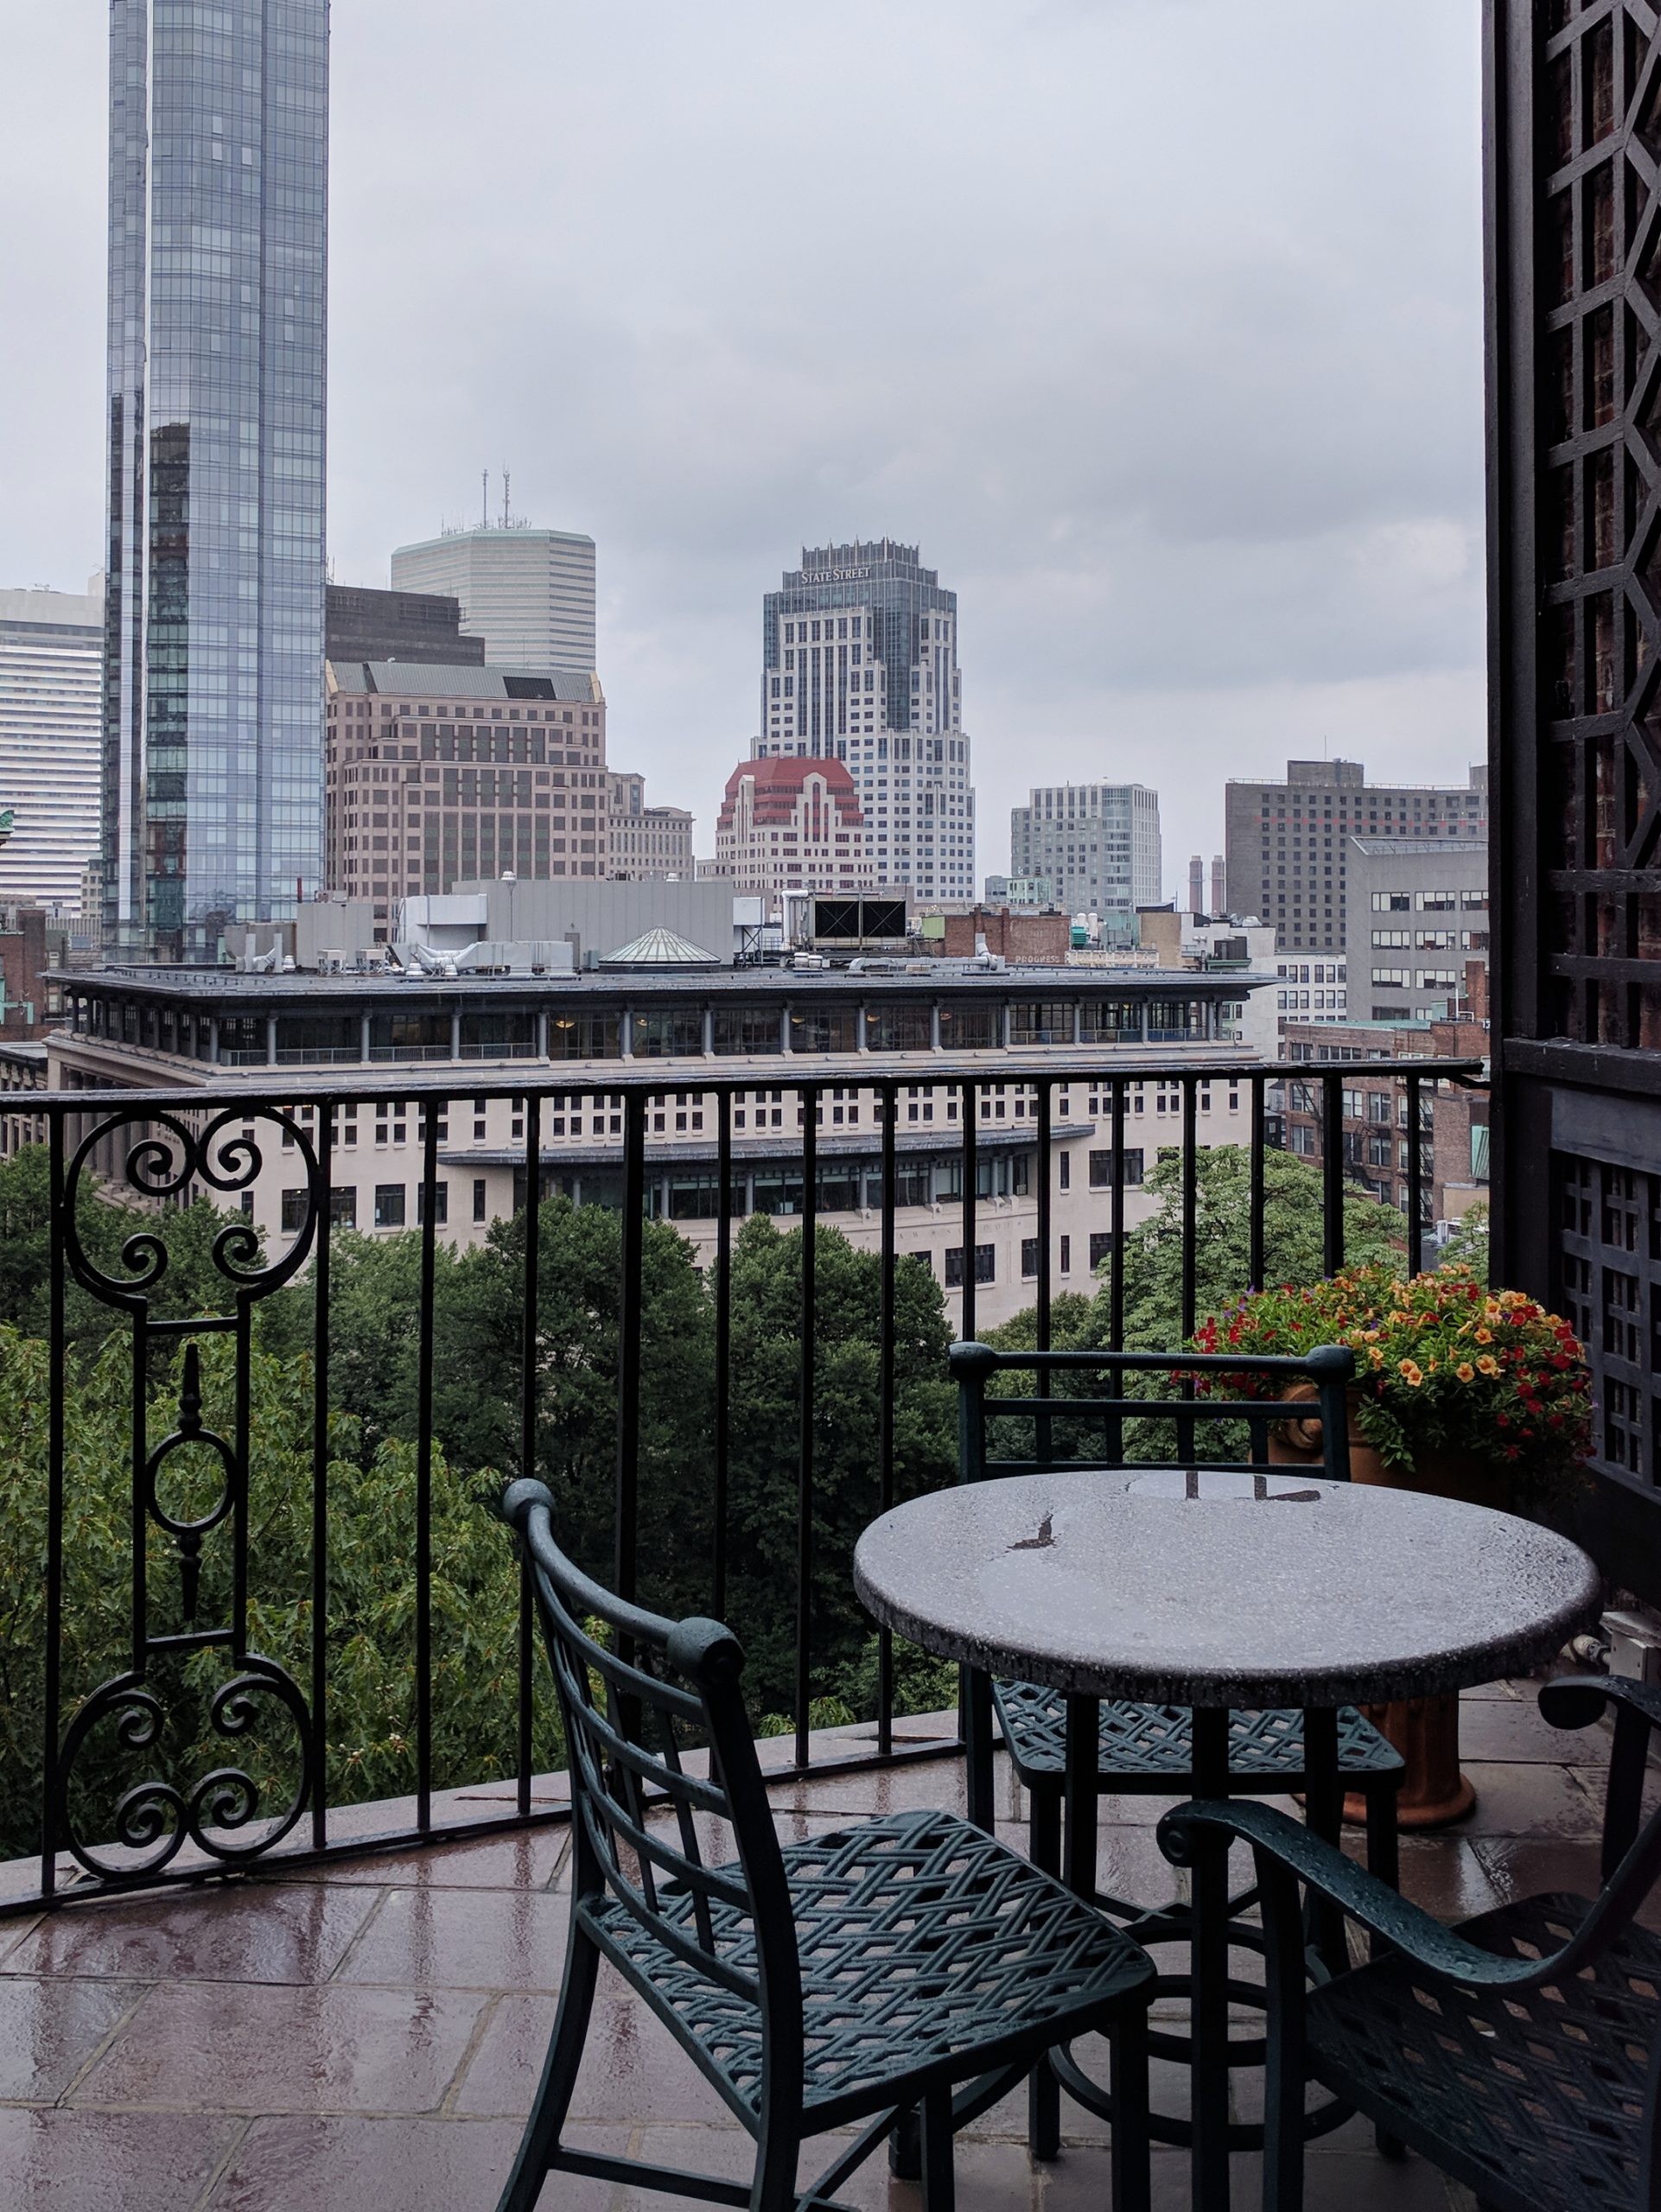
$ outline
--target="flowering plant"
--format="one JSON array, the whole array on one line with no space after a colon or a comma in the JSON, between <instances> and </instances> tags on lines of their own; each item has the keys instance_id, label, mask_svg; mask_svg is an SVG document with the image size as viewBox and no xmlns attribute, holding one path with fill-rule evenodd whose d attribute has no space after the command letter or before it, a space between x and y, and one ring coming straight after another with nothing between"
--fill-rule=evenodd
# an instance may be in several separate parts
<instances>
[{"instance_id":1,"label":"flowering plant","mask_svg":"<svg viewBox=\"0 0 1661 2212\"><path fill-rule=\"evenodd\" d=\"M1546 1488L1578 1465L1589 1443L1589 1376L1581 1346L1568 1324L1518 1291L1491 1293L1464 1268L1450 1266L1402 1281L1385 1265L1352 1268L1308 1287L1285 1286L1255 1293L1206 1322L1191 1341L1200 1351L1298 1355L1323 1344L1347 1344L1356 1355L1355 1427L1388 1465L1410 1466L1427 1452L1452 1453L1512 1476L1521 1490ZM1262 1376L1240 1378L1245 1395L1270 1395L1272 1386Z\"/></svg>"}]
</instances>

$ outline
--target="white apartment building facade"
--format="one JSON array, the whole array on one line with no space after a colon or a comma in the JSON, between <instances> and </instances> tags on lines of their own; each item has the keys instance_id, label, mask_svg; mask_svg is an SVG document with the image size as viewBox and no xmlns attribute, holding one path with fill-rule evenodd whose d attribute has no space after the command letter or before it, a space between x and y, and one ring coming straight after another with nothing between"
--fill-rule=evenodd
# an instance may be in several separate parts
<instances>
[{"instance_id":1,"label":"white apartment building facade","mask_svg":"<svg viewBox=\"0 0 1661 2212\"><path fill-rule=\"evenodd\" d=\"M646 1203L710 1261L717 1243L721 1100L706 1084L727 1083L735 1216L761 1212L787 1229L804 1211L803 1079L822 1085L815 1109L818 1217L868 1250L881 1244L883 1119L877 1079L895 1084L895 1249L930 1266L958 1322L966 1270L975 1284L977 1326L996 1325L1034 1302L1039 1270L1037 1073L1066 1071L1051 1087L1051 1265L1054 1287L1087 1290L1117 1234L1152 1210L1142 1187L1161 1150L1183 1142L1183 1065L1211 1071L1193 1085L1199 1145L1249 1142L1252 1051L1239 1040L1241 982L1189 973L1031 969L1006 976L799 975L755 970L446 980L84 970L66 983L68 1025L48 1039L50 1088L160 1089L229 1082L264 1094L362 1074L398 1093L334 1108L329 1203L334 1227L386 1236L421 1224L424 1111L430 1102L438 1118L435 1225L454 1246L476 1244L525 1200L527 1109L514 1081L537 1085L541 1189L582 1202L620 1203L627 1116L622 1077L660 1079L643 1109ZM302 1145L251 1109L260 1165L245 1187L214 1203L241 1208L276 1255L302 1230L309 1202ZM977 1184L972 1254L964 1242L963 1079L972 1082ZM1121 1084L1123 1201L1116 1217L1112 1136L1116 1079ZM126 1141L94 1164L118 1178ZM292 1119L315 1140L318 1109L304 1107ZM20 1133L37 1120L21 1096L14 1111Z\"/></svg>"},{"instance_id":2,"label":"white apartment building facade","mask_svg":"<svg viewBox=\"0 0 1661 2212\"><path fill-rule=\"evenodd\" d=\"M86 864L98 855L99 837L104 627L103 579L95 576L85 594L29 589L0 590L0 813L13 813L11 834L0 843L0 906L29 904L72 912L82 905Z\"/></svg>"},{"instance_id":3,"label":"white apartment building facade","mask_svg":"<svg viewBox=\"0 0 1661 2212\"><path fill-rule=\"evenodd\" d=\"M461 629L485 639L487 664L521 667L555 666L591 671L595 668L595 543L587 535L512 524L455 531L398 548L390 558L392 588L453 597L460 602Z\"/></svg>"},{"instance_id":4,"label":"white apartment building facade","mask_svg":"<svg viewBox=\"0 0 1661 2212\"><path fill-rule=\"evenodd\" d=\"M873 867L882 883L907 887L915 899L975 897L975 804L969 740L963 729L956 594L940 588L937 573L919 565L918 549L887 539L803 549L801 567L765 597L760 732L753 748L755 757L819 757L843 761L854 782L871 836Z\"/></svg>"},{"instance_id":5,"label":"white apartment building facade","mask_svg":"<svg viewBox=\"0 0 1661 2212\"><path fill-rule=\"evenodd\" d=\"M1051 884L1054 899L1066 911L1101 915L1113 941L1127 944L1134 939L1136 911L1161 902L1162 855L1158 793L1139 784L1085 783L1032 788L1028 804L1011 810L1011 874L1045 880Z\"/></svg>"},{"instance_id":6,"label":"white apartment building facade","mask_svg":"<svg viewBox=\"0 0 1661 2212\"><path fill-rule=\"evenodd\" d=\"M634 772L608 771L611 876L638 880L676 878L691 880L695 872L692 831L694 817L685 809L647 804L645 777Z\"/></svg>"}]
</instances>

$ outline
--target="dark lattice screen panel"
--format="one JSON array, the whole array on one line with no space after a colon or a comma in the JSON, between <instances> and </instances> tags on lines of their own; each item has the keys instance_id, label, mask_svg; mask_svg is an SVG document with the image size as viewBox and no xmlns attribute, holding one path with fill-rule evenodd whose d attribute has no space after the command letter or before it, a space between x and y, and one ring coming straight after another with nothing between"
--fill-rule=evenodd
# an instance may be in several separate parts
<instances>
[{"instance_id":1,"label":"dark lattice screen panel","mask_svg":"<svg viewBox=\"0 0 1661 2212\"><path fill-rule=\"evenodd\" d=\"M1648 0L1486 0L1491 658L1491 893L1494 918L1494 1258L1499 1277L1563 1309L1587 1344L1596 1378L1595 1483L1582 1531L1611 1573L1661 1605L1661 8Z\"/></svg>"},{"instance_id":2,"label":"dark lattice screen panel","mask_svg":"<svg viewBox=\"0 0 1661 2212\"><path fill-rule=\"evenodd\" d=\"M1540 243L1537 274L1543 336L1537 416L1541 446L1539 568L1544 588L1540 824L1543 842L1545 985L1537 1000L1538 1035L1629 1048L1661 1047L1661 883L1655 868L1661 794L1661 509L1660 505L1661 350L1654 344L1661 304L1661 202L1655 188L1661 148L1661 48L1656 10L1646 4L1552 1L1539 86Z\"/></svg>"},{"instance_id":3,"label":"dark lattice screen panel","mask_svg":"<svg viewBox=\"0 0 1661 2212\"><path fill-rule=\"evenodd\" d=\"M1661 1382L1657 1375L1661 1342L1661 1176L1562 1155L1558 1163L1561 1230L1560 1306L1591 1352L1600 1379L1596 1453L1605 1465L1654 1483L1661 1480Z\"/></svg>"}]
</instances>

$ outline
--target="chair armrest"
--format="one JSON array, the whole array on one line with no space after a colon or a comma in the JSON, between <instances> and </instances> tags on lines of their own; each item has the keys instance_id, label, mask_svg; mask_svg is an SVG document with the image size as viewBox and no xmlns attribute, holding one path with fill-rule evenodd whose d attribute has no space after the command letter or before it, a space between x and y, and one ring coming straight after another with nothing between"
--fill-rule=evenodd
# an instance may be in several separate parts
<instances>
[{"instance_id":1,"label":"chair armrest","mask_svg":"<svg viewBox=\"0 0 1661 2212\"><path fill-rule=\"evenodd\" d=\"M1505 1958L1470 1942L1429 1916L1304 1826L1270 1806L1238 1800L1195 1802L1174 1808L1161 1819L1156 1834L1163 1853L1175 1865L1190 1865L1205 1836L1247 1842L1260 1862L1280 1867L1426 1970L1461 1986L1495 1988L1525 1986L1551 1980L1560 1953L1549 1961Z\"/></svg>"},{"instance_id":2,"label":"chair armrest","mask_svg":"<svg viewBox=\"0 0 1661 2212\"><path fill-rule=\"evenodd\" d=\"M1566 1730L1583 1728L1601 1718L1607 1706L1613 1705L1635 1713L1651 1727L1661 1728L1661 1690L1623 1677L1599 1675L1563 1677L1543 1686L1537 1700L1542 1715L1555 1727Z\"/></svg>"}]
</instances>

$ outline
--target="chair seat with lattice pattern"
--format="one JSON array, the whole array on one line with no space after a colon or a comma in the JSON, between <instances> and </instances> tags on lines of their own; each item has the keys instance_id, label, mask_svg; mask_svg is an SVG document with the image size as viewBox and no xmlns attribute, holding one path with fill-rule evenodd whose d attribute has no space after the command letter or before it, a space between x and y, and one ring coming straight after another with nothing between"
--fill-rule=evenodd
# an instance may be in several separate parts
<instances>
[{"instance_id":1,"label":"chair seat with lattice pattern","mask_svg":"<svg viewBox=\"0 0 1661 2212\"><path fill-rule=\"evenodd\" d=\"M905 2101L908 2085L966 2049L990 2071L1034 2040L1065 2042L1110 2005L1151 1983L1152 1969L1142 1951L1055 1880L983 1832L948 1812L907 1812L861 1823L783 1850L803 1981L804 2105L820 2130ZM704 2072L737 2109L759 2113L763 2093L764 2033L760 2010L684 1962L621 1906L611 1904L595 1916L611 1955L654 2005L674 2014ZM746 1916L718 1904L712 1912L715 1949L725 1964L747 1976L755 1971L754 1928ZM665 1894L666 1917L690 1925L695 1908L690 1893Z\"/></svg>"},{"instance_id":2,"label":"chair seat with lattice pattern","mask_svg":"<svg viewBox=\"0 0 1661 2212\"><path fill-rule=\"evenodd\" d=\"M1104 1700L1099 1707L1098 1778L1103 1792L1174 1794L1190 1783L1193 1770L1192 1710L1183 1707ZM1066 1704L1061 1693L1028 1682L993 1681L994 1707L1008 1754L1022 1785L1037 1792L1060 1790L1066 1770ZM1232 1786L1242 1794L1284 1792L1303 1787L1306 1764L1302 1713L1295 1708L1230 1713L1229 1760ZM1351 1788L1397 1787L1403 1773L1403 1759L1388 1740L1355 1708L1346 1707L1339 1714L1340 1770Z\"/></svg>"},{"instance_id":3,"label":"chair seat with lattice pattern","mask_svg":"<svg viewBox=\"0 0 1661 2212\"><path fill-rule=\"evenodd\" d=\"M1312 2070L1348 2101L1359 2103L1386 2129L1416 2145L1433 2138L1446 2163L1484 2199L1511 2212L1639 2212L1646 2102L1661 1995L1661 1938L1630 1925L1591 1963L1537 1992L1455 1990L1399 1955L1349 1973L1309 1995L1307 2029ZM1561 1893L1532 1897L1463 1923L1457 1933L1489 1953L1531 1960L1547 1958L1567 1942L1591 1909L1587 1898Z\"/></svg>"}]
</instances>

